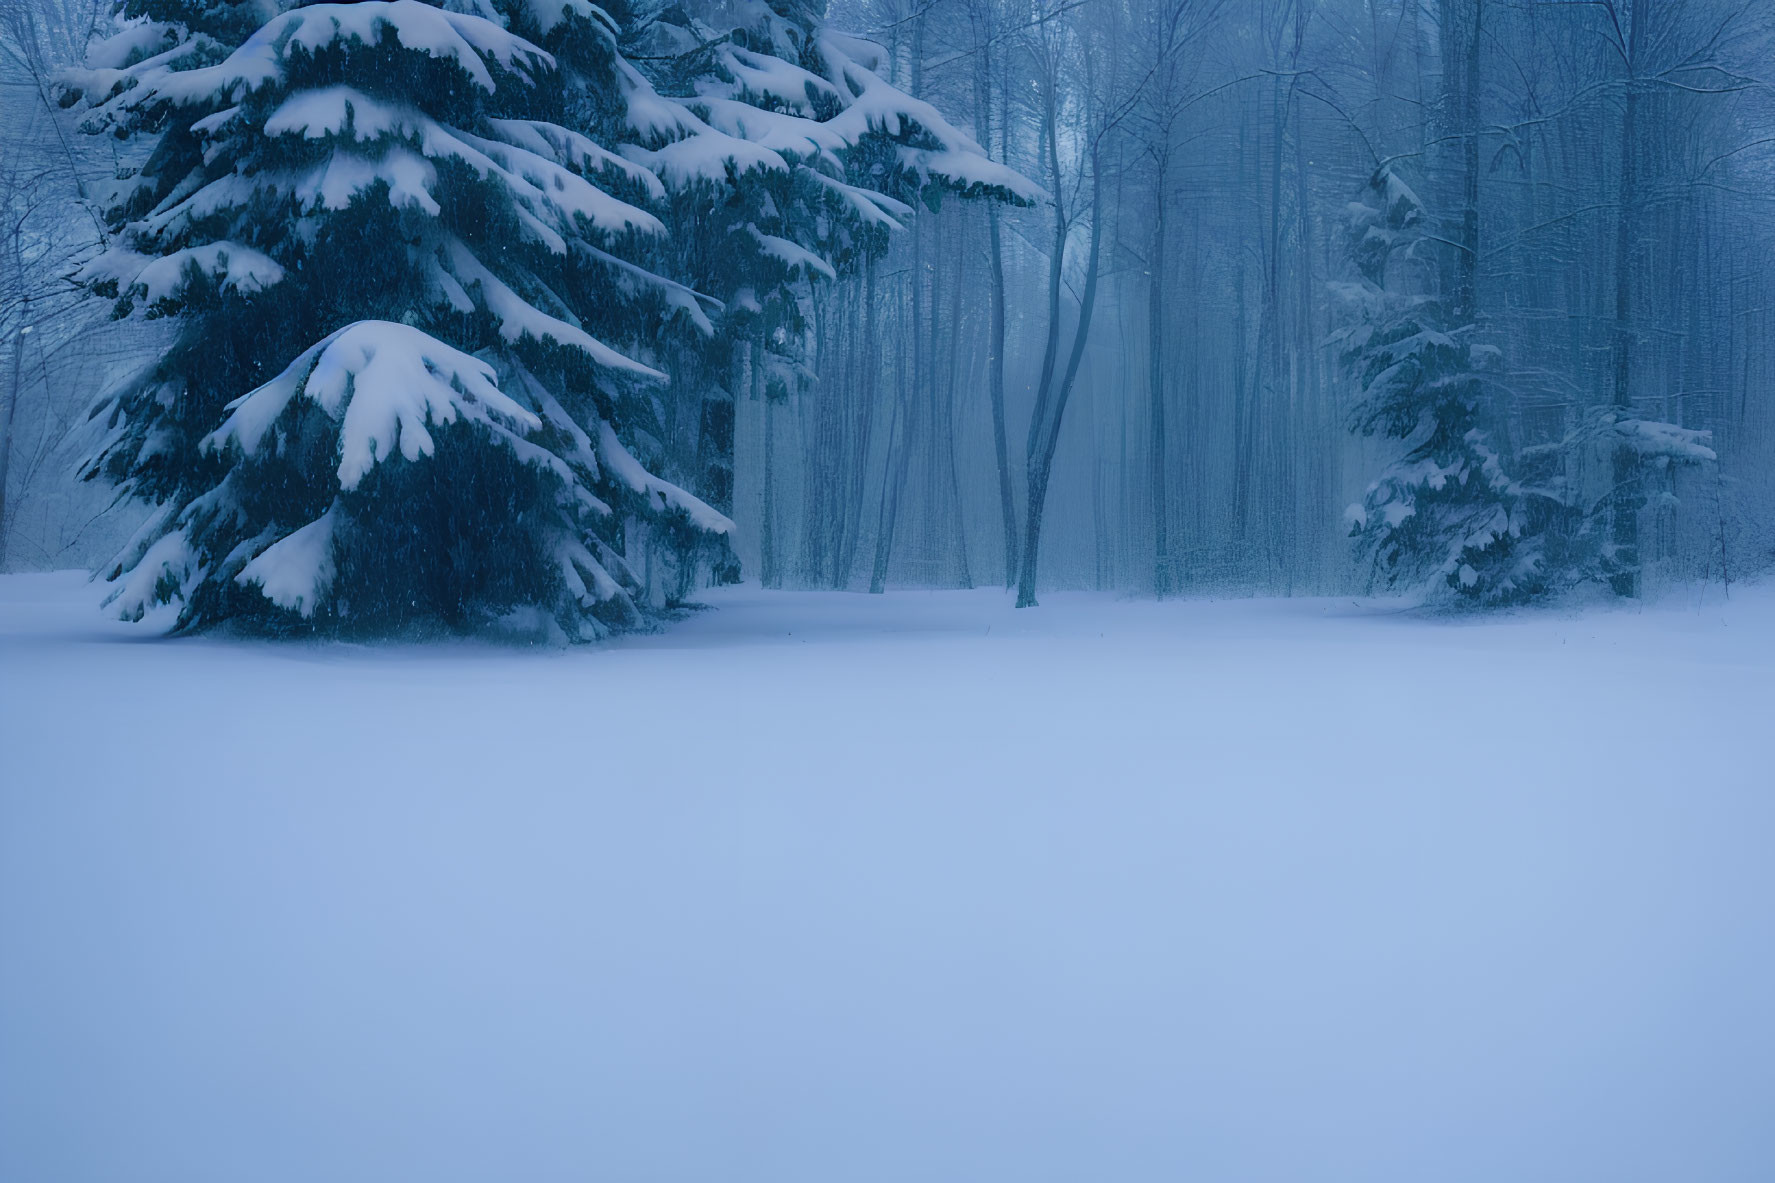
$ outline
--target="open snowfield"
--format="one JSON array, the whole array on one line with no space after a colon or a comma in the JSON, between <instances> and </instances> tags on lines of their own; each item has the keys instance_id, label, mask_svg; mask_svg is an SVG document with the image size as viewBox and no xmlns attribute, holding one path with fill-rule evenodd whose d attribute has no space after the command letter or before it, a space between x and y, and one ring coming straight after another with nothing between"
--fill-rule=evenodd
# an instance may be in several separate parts
<instances>
[{"instance_id":1,"label":"open snowfield","mask_svg":"<svg viewBox=\"0 0 1775 1183\"><path fill-rule=\"evenodd\" d=\"M998 592L850 596L736 591L668 633L580 651L159 641L96 617L94 590L67 575L0 578L0 1178L10 1183L629 1183L1028 1183L1768 1181L1775 1171L1775 586L1646 607L1450 623L1348 601L1131 602L1060 594L1021 614Z\"/></svg>"}]
</instances>

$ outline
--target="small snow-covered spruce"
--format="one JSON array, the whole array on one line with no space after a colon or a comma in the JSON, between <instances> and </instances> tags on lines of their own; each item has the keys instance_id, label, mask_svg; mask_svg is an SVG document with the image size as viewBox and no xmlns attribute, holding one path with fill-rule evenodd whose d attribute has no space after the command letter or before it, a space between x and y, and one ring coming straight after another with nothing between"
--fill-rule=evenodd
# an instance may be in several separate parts
<instances>
[{"instance_id":1,"label":"small snow-covered spruce","mask_svg":"<svg viewBox=\"0 0 1775 1183\"><path fill-rule=\"evenodd\" d=\"M1027 204L1042 198L1041 188L990 158L930 104L904 93L880 76L886 50L826 26L821 7L795 0L645 0L627 9L622 45L639 68L630 79L631 158L654 170L667 189L664 271L720 301L701 348L674 357L674 388L704 400L700 407L682 408L677 420L703 429L680 432L679 446L696 453L699 488L718 504L731 504L732 400L738 392L779 400L806 390L812 377L808 306L812 284L851 273L881 253L920 203L936 209L944 193Z\"/></svg>"},{"instance_id":2,"label":"small snow-covered spruce","mask_svg":"<svg viewBox=\"0 0 1775 1183\"><path fill-rule=\"evenodd\" d=\"M688 540L719 539L732 527L723 516L642 466L622 440L646 436L661 372L626 347L646 313L634 306L675 285L619 283L663 226L637 202L656 192L641 171L562 123L589 106L621 107L620 68L607 18L583 0L517 0L464 14L412 0L316 5L273 14L223 57L224 40L179 24L182 0L143 0L144 11L69 84L95 129L160 137L142 175L124 179L112 208L118 244L79 275L125 314L180 317L183 329L173 350L99 407L106 434L89 470L160 506L109 573L120 582L112 601L126 617L175 600L185 629L243 617L277 628L327 623L383 629L419 616L467 629L514 611L543 612L573 638L641 622L637 579L622 557L624 519L651 519ZM580 67L569 76L552 53L513 28L572 52Z\"/></svg>"},{"instance_id":3,"label":"small snow-covered spruce","mask_svg":"<svg viewBox=\"0 0 1775 1183\"><path fill-rule=\"evenodd\" d=\"M1404 453L1370 485L1362 502L1346 511L1353 536L1388 586L1415 586L1481 605L1513 603L1586 582L1636 586L1640 568L1636 540L1621 538L1620 507L1644 503L1648 481L1715 460L1709 433L1642 418L1616 407L1592 408L1558 439L1503 453L1488 418L1504 382L1500 350L1481 341L1480 327L1451 306L1439 291L1427 211L1408 184L1390 167L1375 174L1363 199L1350 205L1346 242L1353 278L1332 286L1344 310L1343 325L1333 336L1361 393L1351 424L1356 431L1403 441ZM1676 504L1668 486L1658 496L1663 507Z\"/></svg>"},{"instance_id":4,"label":"small snow-covered spruce","mask_svg":"<svg viewBox=\"0 0 1775 1183\"><path fill-rule=\"evenodd\" d=\"M1478 325L1459 321L1437 288L1425 208L1409 185L1389 166L1374 174L1362 200L1350 204L1346 232L1352 279L1332 285L1344 319L1332 338L1359 390L1351 427L1362 434L1400 440L1404 449L1346 512L1351 534L1383 583L1486 605L1524 601L1549 589L1548 530L1565 509L1557 494L1513 478L1486 424L1486 384L1498 376L1499 351L1479 340Z\"/></svg>"}]
</instances>

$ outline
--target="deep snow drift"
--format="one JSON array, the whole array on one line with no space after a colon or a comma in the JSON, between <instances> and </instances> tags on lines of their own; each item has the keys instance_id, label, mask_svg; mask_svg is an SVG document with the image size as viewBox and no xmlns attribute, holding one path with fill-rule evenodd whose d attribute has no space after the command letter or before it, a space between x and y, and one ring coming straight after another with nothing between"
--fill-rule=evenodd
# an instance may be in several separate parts
<instances>
[{"instance_id":1,"label":"deep snow drift","mask_svg":"<svg viewBox=\"0 0 1775 1183\"><path fill-rule=\"evenodd\" d=\"M44 1183L649 1180L659 1183L986 1183L992 1181L1767 1181L1775 1161L1775 587L1648 607L1449 623L1347 601L1136 603L1063 595L1021 614L999 592L846 596L739 592L665 634L568 652L148 640L93 615L96 592L68 575L0 580L0 1179Z\"/></svg>"}]
</instances>

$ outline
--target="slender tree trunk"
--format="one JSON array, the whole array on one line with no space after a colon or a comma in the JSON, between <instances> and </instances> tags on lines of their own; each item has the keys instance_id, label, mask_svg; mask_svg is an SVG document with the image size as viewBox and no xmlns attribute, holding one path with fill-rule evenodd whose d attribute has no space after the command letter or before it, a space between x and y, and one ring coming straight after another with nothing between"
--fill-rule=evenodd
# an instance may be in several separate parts
<instances>
[{"instance_id":1,"label":"slender tree trunk","mask_svg":"<svg viewBox=\"0 0 1775 1183\"><path fill-rule=\"evenodd\" d=\"M1070 228L1061 192L1061 179L1058 148L1058 116L1054 89L1059 83L1051 78L1044 90L1043 135L1049 161L1049 175L1054 194L1054 235L1049 259L1047 301L1047 333L1037 394L1026 443L1026 456L1034 455L1039 447L1043 424L1052 394L1058 356L1061 327L1061 301L1066 243Z\"/></svg>"},{"instance_id":2,"label":"slender tree trunk","mask_svg":"<svg viewBox=\"0 0 1775 1183\"><path fill-rule=\"evenodd\" d=\"M831 504L823 535L827 566L820 574L819 585L839 589L845 585L847 574L842 564L851 511L848 496L852 483L849 461L855 450L851 436L857 417L854 406L858 399L858 354L856 334L851 331L851 310L860 294L855 283L837 289L824 319L829 340L828 352L842 351L841 379L838 388L831 391L834 419Z\"/></svg>"},{"instance_id":3,"label":"slender tree trunk","mask_svg":"<svg viewBox=\"0 0 1775 1183\"><path fill-rule=\"evenodd\" d=\"M1153 587L1155 596L1162 599L1171 592L1171 561L1168 530L1169 503L1167 475L1164 350L1164 315L1163 302L1166 278L1166 214L1165 183L1169 153L1161 146L1156 166L1155 191L1155 215L1148 284L1148 313L1149 477L1154 550Z\"/></svg>"},{"instance_id":4,"label":"slender tree trunk","mask_svg":"<svg viewBox=\"0 0 1775 1183\"><path fill-rule=\"evenodd\" d=\"M1286 344L1284 340L1280 288L1282 179L1288 110L1285 83L1278 77L1272 89L1270 172L1268 198L1268 219L1260 317L1262 373L1258 386L1265 414L1253 417L1254 442L1266 463L1262 470L1263 479L1252 486L1252 495L1265 494L1258 518L1264 543L1264 569L1261 576L1267 586L1280 566L1285 566L1279 534L1283 517L1276 494L1286 483L1286 475L1277 461L1275 441L1286 421Z\"/></svg>"},{"instance_id":5,"label":"slender tree trunk","mask_svg":"<svg viewBox=\"0 0 1775 1183\"><path fill-rule=\"evenodd\" d=\"M920 537L927 562L928 582L939 582L935 569L941 553L941 499L943 427L941 396L941 361L939 326L942 319L942 292L943 222L939 215L929 218L930 251L927 258L921 254L920 276L930 284L923 323L924 341L918 389L925 401L923 421L930 425L923 452L923 478L920 501L922 511Z\"/></svg>"},{"instance_id":6,"label":"slender tree trunk","mask_svg":"<svg viewBox=\"0 0 1775 1183\"><path fill-rule=\"evenodd\" d=\"M5 557L10 532L7 526L7 494L15 414L20 395L22 356L26 336L30 331L29 326L20 325L14 336L9 392L4 414L0 416L0 572L5 571Z\"/></svg>"},{"instance_id":7,"label":"slender tree trunk","mask_svg":"<svg viewBox=\"0 0 1775 1183\"><path fill-rule=\"evenodd\" d=\"M894 432L890 431L887 462L885 469L880 522L870 588L871 594L880 594L885 590L901 502L909 476L910 461L917 442L916 364L909 368L903 359L897 366L898 407L897 416L902 430L896 447ZM917 351L918 276L914 272L909 279L915 285L913 322L909 331L902 325L902 336L911 338L913 353Z\"/></svg>"},{"instance_id":8,"label":"slender tree trunk","mask_svg":"<svg viewBox=\"0 0 1775 1183\"><path fill-rule=\"evenodd\" d=\"M1004 582L1007 589L1014 585L1018 551L1018 533L1007 439L1005 374L1006 325L1006 294L999 211L994 203L988 210L992 287L990 361L990 397L1004 545Z\"/></svg>"},{"instance_id":9,"label":"slender tree trunk","mask_svg":"<svg viewBox=\"0 0 1775 1183\"><path fill-rule=\"evenodd\" d=\"M1249 561L1247 554L1254 479L1253 472L1256 448L1255 413L1256 390L1260 380L1251 356L1249 299L1244 230L1237 231L1238 254L1232 263L1235 276L1235 334L1233 375L1234 419L1232 511L1233 523L1231 560L1234 568ZM1241 144L1251 143L1250 99L1242 98L1240 104ZM1240 189L1250 180L1247 163L1252 153L1240 152Z\"/></svg>"},{"instance_id":10,"label":"slender tree trunk","mask_svg":"<svg viewBox=\"0 0 1775 1183\"><path fill-rule=\"evenodd\" d=\"M1316 594L1321 584L1326 546L1334 531L1332 523L1326 520L1326 511L1335 505L1336 492L1329 479L1330 461L1336 450L1325 442L1337 437L1337 426L1325 412L1320 366L1320 339L1315 322L1315 284L1305 281L1296 283L1298 379L1301 429L1297 431L1296 469L1304 496L1298 500L1307 526L1294 563L1290 564L1289 593L1297 579L1310 573L1310 585ZM1299 277L1313 276L1315 242L1305 130L1296 96L1295 158Z\"/></svg>"},{"instance_id":11,"label":"slender tree trunk","mask_svg":"<svg viewBox=\"0 0 1775 1183\"><path fill-rule=\"evenodd\" d=\"M810 410L813 420L812 443L802 458L801 540L798 561L799 578L808 586L821 586L827 582L834 522L838 516L842 427L837 391L829 381L823 380L800 402L804 424ZM812 337L815 343L814 372L826 378L832 315L819 287L810 290ZM825 297L838 298L838 292L826 292Z\"/></svg>"},{"instance_id":12,"label":"slender tree trunk","mask_svg":"<svg viewBox=\"0 0 1775 1183\"><path fill-rule=\"evenodd\" d=\"M1448 133L1455 137L1458 154L1460 223L1457 246L1453 248L1449 280L1451 321L1457 326L1472 323L1476 315L1478 268L1480 166L1479 162L1478 117L1480 55L1483 26L1483 0L1443 0L1441 18L1445 71L1444 104L1447 110Z\"/></svg>"},{"instance_id":13,"label":"slender tree trunk","mask_svg":"<svg viewBox=\"0 0 1775 1183\"><path fill-rule=\"evenodd\" d=\"M1035 607L1040 542L1046 496L1066 408L1088 341L1099 279L1103 222L1102 199L1102 171L1096 158L1092 158L1091 229L1086 268L1086 279L1080 302L1078 321L1065 373L1052 389L1052 412L1041 406L1044 401L1038 394L1037 416L1033 422L1029 456L1030 490L1017 607ZM1057 248L1051 269L1056 276L1063 259ZM1057 323L1051 331L1051 353L1057 345ZM1056 177L1058 173L1057 150L1054 157ZM1050 393L1045 383L1042 394Z\"/></svg>"},{"instance_id":14,"label":"slender tree trunk","mask_svg":"<svg viewBox=\"0 0 1775 1183\"><path fill-rule=\"evenodd\" d=\"M1026 443L1026 524L1021 556L1018 607L1035 606L1036 563L1050 469L1044 459L1044 425L1052 398L1061 329L1061 300L1066 242L1069 228L1063 197L1058 146L1057 76L1048 76L1043 87L1042 132L1054 205L1054 233L1048 267L1047 332L1040 377Z\"/></svg>"},{"instance_id":15,"label":"slender tree trunk","mask_svg":"<svg viewBox=\"0 0 1775 1183\"><path fill-rule=\"evenodd\" d=\"M1633 415L1632 375L1633 359L1633 233L1639 205L1637 166L1640 97L1637 74L1646 14L1635 0L1619 0L1627 43L1627 86L1620 147L1621 167L1618 186L1615 255L1613 374L1613 405L1617 417L1626 418ZM1635 597L1640 593L1639 510L1641 504L1639 458L1630 446L1615 445L1612 458L1613 477L1611 539L1613 546L1611 586L1618 596Z\"/></svg>"},{"instance_id":16,"label":"slender tree trunk","mask_svg":"<svg viewBox=\"0 0 1775 1183\"><path fill-rule=\"evenodd\" d=\"M1246 267L1242 258L1235 261L1235 331L1233 369L1234 426L1233 469L1233 531L1230 541L1235 548L1234 563L1245 562L1243 553L1248 533L1251 507L1255 442L1255 386L1249 346L1250 322Z\"/></svg>"},{"instance_id":17,"label":"slender tree trunk","mask_svg":"<svg viewBox=\"0 0 1775 1183\"><path fill-rule=\"evenodd\" d=\"M1188 363L1183 372L1184 386L1182 402L1184 429L1183 451L1187 461L1184 471L1189 480L1183 495L1189 509L1188 520L1190 527L1185 553L1199 549L1209 534L1209 499L1206 494L1206 474L1211 470L1204 451L1204 441L1208 438L1206 413L1202 391L1203 354L1202 299L1200 292L1186 290L1184 297L1188 303ZM1192 211L1189 269L1185 274L1200 275L1203 264L1201 211ZM1180 577L1174 581L1174 589L1183 587Z\"/></svg>"},{"instance_id":18,"label":"slender tree trunk","mask_svg":"<svg viewBox=\"0 0 1775 1183\"><path fill-rule=\"evenodd\" d=\"M991 387L1002 521L1004 533L1004 577L1007 590L1014 586L1019 552L1019 533L1014 500L1013 477L1007 442L1005 372L1006 348L1006 284L999 208L996 203L989 203L988 209L993 286L991 358L992 365ZM1011 86L1008 76L1000 80L1000 125L1008 141L1011 103Z\"/></svg>"},{"instance_id":19,"label":"slender tree trunk","mask_svg":"<svg viewBox=\"0 0 1775 1183\"><path fill-rule=\"evenodd\" d=\"M902 353L896 364L900 437L896 445L894 431L890 432L875 557L870 586L871 595L884 593L902 504L909 478L911 459L919 443L919 410L923 369L921 362L923 311L923 218L913 224L913 257L907 280L911 284L910 321L901 320ZM911 93L916 97L922 92L924 19L922 11L915 22L910 57Z\"/></svg>"},{"instance_id":20,"label":"slender tree trunk","mask_svg":"<svg viewBox=\"0 0 1775 1183\"><path fill-rule=\"evenodd\" d=\"M965 238L966 224L957 216L956 223L957 240L954 262L952 303L955 307L949 342L949 359L944 406L944 430L950 502L953 512L960 585L964 588L973 588L967 545L967 516L960 485L956 443L957 428L955 422L960 369L961 297L965 276L964 268L967 255Z\"/></svg>"},{"instance_id":21,"label":"slender tree trunk","mask_svg":"<svg viewBox=\"0 0 1775 1183\"><path fill-rule=\"evenodd\" d=\"M877 264L873 257L865 262L862 299L859 314L861 339L859 369L860 402L855 411L852 447L851 493L848 499L849 517L838 563L835 587L847 587L854 568L862 530L870 452L877 412L878 375L881 368L876 329L877 312L875 292Z\"/></svg>"},{"instance_id":22,"label":"slender tree trunk","mask_svg":"<svg viewBox=\"0 0 1775 1183\"><path fill-rule=\"evenodd\" d=\"M780 588L782 582L776 536L775 441L775 407L763 378L760 359L764 352L762 344L753 344L752 349L752 389L754 397L763 397L763 505L760 528L761 568L761 585L770 589Z\"/></svg>"}]
</instances>

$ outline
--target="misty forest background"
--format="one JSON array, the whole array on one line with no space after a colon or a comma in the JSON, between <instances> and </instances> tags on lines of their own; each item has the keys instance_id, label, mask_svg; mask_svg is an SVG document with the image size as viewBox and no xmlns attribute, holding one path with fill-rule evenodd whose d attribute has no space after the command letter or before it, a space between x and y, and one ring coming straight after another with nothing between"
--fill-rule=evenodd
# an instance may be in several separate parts
<instances>
[{"instance_id":1,"label":"misty forest background","mask_svg":"<svg viewBox=\"0 0 1775 1183\"><path fill-rule=\"evenodd\" d=\"M1494 445L1510 464L1548 457L1574 502L1604 504L1619 473L1585 433L1600 411L1684 429L1704 463L1661 464L1636 481L1638 567L1646 591L1674 581L1734 579L1775 559L1775 129L1775 4L1746 0L834 0L825 19L889 49L889 81L936 108L1052 197L1026 206L933 193L883 257L806 285L808 375L797 387L723 394L678 388L665 421L671 477L735 519L743 571L771 587L958 587L1015 583L1039 524L1039 585L1168 594L1322 594L1375 589L1373 557L1352 544L1348 510L1407 443L1352 430L1364 392L1345 350L1352 219L1379 176L1407 185L1425 211L1417 226L1425 289L1460 290L1476 339L1496 361L1480 395ZM131 147L80 133L56 100L56 80L114 20L106 0L6 0L0 38L0 394L8 439L0 570L99 566L133 530L144 509L76 477L88 409L111 384L169 340L165 322L122 319L67 279L105 245L94 193ZM1031 488L1046 511L1032 523Z\"/></svg>"}]
</instances>

